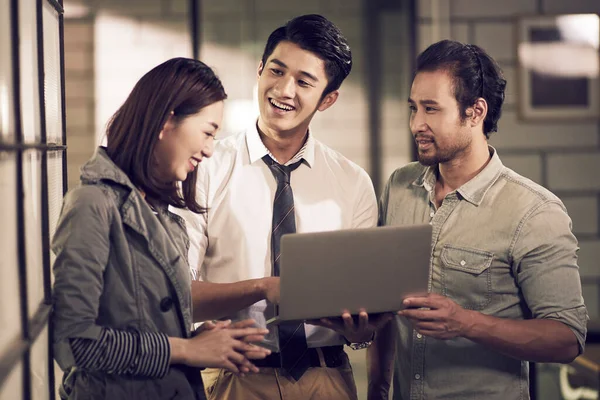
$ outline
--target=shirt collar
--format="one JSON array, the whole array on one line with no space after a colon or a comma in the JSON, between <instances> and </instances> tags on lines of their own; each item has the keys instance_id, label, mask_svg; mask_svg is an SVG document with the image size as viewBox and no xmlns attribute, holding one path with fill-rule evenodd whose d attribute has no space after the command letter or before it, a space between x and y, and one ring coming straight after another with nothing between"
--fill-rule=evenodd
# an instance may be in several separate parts
<instances>
[{"instance_id":1,"label":"shirt collar","mask_svg":"<svg viewBox=\"0 0 600 400\"><path fill-rule=\"evenodd\" d=\"M456 190L465 200L477 206L481 203L485 195L500 175L504 167L494 147L487 145L491 155L491 159L482 171L473 178L464 184ZM423 172L413 183L412 185L424 187L429 193L434 189L437 179L438 165L434 165L426 168Z\"/></svg>"},{"instance_id":2,"label":"shirt collar","mask_svg":"<svg viewBox=\"0 0 600 400\"><path fill-rule=\"evenodd\" d=\"M246 130L246 141L249 154L250 163L253 163L261 159L267 154L275 159L266 147L262 141L255 122ZM315 140L309 130L307 139L302 147L285 165L289 165L302 159L310 168L313 165L315 157Z\"/></svg>"}]
</instances>

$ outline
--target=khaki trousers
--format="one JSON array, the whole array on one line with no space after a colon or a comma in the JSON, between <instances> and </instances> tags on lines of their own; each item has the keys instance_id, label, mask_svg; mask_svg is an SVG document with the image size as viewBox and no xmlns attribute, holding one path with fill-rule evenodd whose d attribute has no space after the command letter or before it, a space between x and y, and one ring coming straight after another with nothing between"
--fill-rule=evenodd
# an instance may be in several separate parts
<instances>
[{"instance_id":1,"label":"khaki trousers","mask_svg":"<svg viewBox=\"0 0 600 400\"><path fill-rule=\"evenodd\" d=\"M221 369L205 369L202 374L208 400L357 400L357 392L351 367L349 363L337 368L317 367L309 368L297 383L286 376L282 370L277 368L260 368L260 372L255 374L248 374L244 377L237 376L228 371Z\"/></svg>"}]
</instances>

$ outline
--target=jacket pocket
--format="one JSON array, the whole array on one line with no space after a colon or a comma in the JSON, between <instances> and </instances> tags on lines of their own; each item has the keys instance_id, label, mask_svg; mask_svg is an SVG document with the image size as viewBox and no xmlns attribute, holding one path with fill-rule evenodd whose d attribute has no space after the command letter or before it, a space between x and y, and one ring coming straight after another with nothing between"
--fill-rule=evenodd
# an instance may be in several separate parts
<instances>
[{"instance_id":1,"label":"jacket pocket","mask_svg":"<svg viewBox=\"0 0 600 400\"><path fill-rule=\"evenodd\" d=\"M493 253L479 250L449 245L445 245L441 252L442 268L443 295L447 296L466 309L478 310L482 310L490 304L492 295L491 266L493 258Z\"/></svg>"}]
</instances>

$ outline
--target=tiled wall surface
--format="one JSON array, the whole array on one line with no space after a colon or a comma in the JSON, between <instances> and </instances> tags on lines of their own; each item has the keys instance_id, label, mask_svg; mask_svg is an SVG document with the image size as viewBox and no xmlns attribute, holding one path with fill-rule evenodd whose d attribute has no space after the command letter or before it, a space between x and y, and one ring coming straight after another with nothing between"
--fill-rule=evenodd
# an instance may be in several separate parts
<instances>
[{"instance_id":1,"label":"tiled wall surface","mask_svg":"<svg viewBox=\"0 0 600 400\"><path fill-rule=\"evenodd\" d=\"M468 0L449 0L446 10L449 21L450 35L452 39L479 45L487 51L501 64L507 79L507 100L497 133L492 134L490 144L496 147L505 165L550 189L563 200L573 221L573 229L580 242L579 262L584 283L584 295L591 318L599 319L599 287L592 281L600 278L600 233L599 229L600 191L600 121L582 121L558 122L554 121L526 122L519 119L517 111L518 92L516 78L516 23L520 15L539 15L563 13L600 13L600 2L596 0L516 0L494 1ZM425 49L432 41L434 14L442 1L420 0L418 14L419 50Z\"/></svg>"}]
</instances>

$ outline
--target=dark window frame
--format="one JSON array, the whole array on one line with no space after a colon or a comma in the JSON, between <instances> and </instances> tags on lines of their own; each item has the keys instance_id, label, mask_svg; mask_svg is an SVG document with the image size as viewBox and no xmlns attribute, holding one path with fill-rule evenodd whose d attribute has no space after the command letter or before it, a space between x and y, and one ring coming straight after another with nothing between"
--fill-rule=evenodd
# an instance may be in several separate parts
<instances>
[{"instance_id":1,"label":"dark window frame","mask_svg":"<svg viewBox=\"0 0 600 400\"><path fill-rule=\"evenodd\" d=\"M13 86L12 98L14 109L14 143L5 143L0 140L0 152L14 154L16 165L16 185L18 261L21 325L22 333L13 340L13 345L0 355L0 389L19 361L22 361L22 375L23 399L32 399L31 382L31 349L43 330L48 326L48 348L47 363L49 400L56 399L52 332L50 316L52 300L50 253L50 232L48 188L48 152L62 152L62 194L67 191L66 144L64 41L64 13L62 0L36 0L36 5L39 107L40 115L40 143L24 143L21 108L21 86L19 44L19 0L10 0L12 74ZM32 318L28 317L28 298L27 275L33 268L27 265L26 249L25 205L23 195L24 184L23 179L23 161L25 152L37 151L41 156L41 186L35 194L40 194L42 227L42 261L44 296ZM48 143L46 128L46 105L44 93L44 82L43 7L47 3L58 13L61 106L62 132L62 144Z\"/></svg>"}]
</instances>

